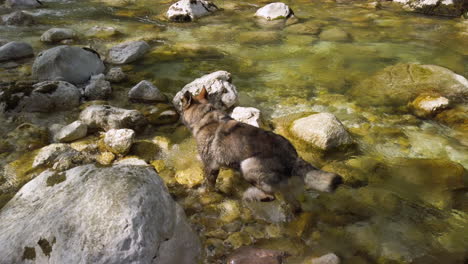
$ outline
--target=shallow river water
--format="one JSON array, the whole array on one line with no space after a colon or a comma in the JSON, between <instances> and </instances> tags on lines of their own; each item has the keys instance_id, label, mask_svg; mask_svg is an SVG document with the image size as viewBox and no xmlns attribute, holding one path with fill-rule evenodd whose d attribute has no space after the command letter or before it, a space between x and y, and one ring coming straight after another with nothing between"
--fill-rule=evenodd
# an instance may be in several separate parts
<instances>
[{"instance_id":1,"label":"shallow river water","mask_svg":"<svg viewBox=\"0 0 468 264\"><path fill-rule=\"evenodd\" d=\"M266 23L255 19L252 14L267 1L214 1L225 10L191 23L173 23L166 21L164 14L172 2L165 0L111 0L46 2L47 8L26 11L37 17L40 24L29 27L0 27L0 37L29 42L36 52L52 47L39 41L40 35L52 26L74 28L81 36L74 44L92 47L104 56L107 49L123 41L143 39L151 44L153 50L142 59L124 68L129 76L128 81L113 86L114 92L109 104L129 108L142 107L127 101L126 92L141 79L151 80L162 92L172 96L186 84L203 75L218 70L225 70L231 73L240 97L239 105L258 107L271 128L288 136L281 128L289 117L297 114L315 112L330 112L336 115L351 133L356 143L351 149L324 153L291 138L303 157L317 166L344 175L347 183L332 194L305 193L301 197L304 212L288 221L282 221L282 205L277 202L266 205L249 205L242 202L234 191L217 194L207 194L174 183L173 176L179 170L200 171L193 139L181 125L156 127L140 136L142 141L156 137L168 138L172 147L163 155L156 157L167 168L161 172L174 196L182 205L204 244L204 263L223 263L226 255L239 246L250 245L287 251L291 255L284 263L301 263L306 258L332 252L341 257L343 263L465 263L468 259L468 111L467 98L463 98L447 112L446 118L421 119L413 115L404 104L381 95L371 102L364 96L379 88L361 83L387 67L403 63L434 64L468 78L468 20L418 15L387 6L377 9L365 1L338 3L334 1L284 0L293 9L297 19L286 23ZM10 69L0 69L0 77L3 81L27 79L31 69L32 59L22 66ZM63 118L44 114L35 116L33 120L44 126L57 122L76 121L80 108ZM95 25L115 27L120 33L110 37L87 37L85 33ZM10 118L0 130L5 135L25 120ZM345 31L345 36L327 38L320 33L335 28ZM243 185L242 180L232 180L228 171L222 179ZM8 163L20 154L12 156L1 154ZM146 150L133 153L144 155Z\"/></svg>"}]
</instances>

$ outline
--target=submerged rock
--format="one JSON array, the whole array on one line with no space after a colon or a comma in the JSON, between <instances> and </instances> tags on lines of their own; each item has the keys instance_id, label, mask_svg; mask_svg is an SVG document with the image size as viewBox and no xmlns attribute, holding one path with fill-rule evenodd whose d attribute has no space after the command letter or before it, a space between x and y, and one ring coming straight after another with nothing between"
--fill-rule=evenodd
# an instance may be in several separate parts
<instances>
[{"instance_id":1,"label":"submerged rock","mask_svg":"<svg viewBox=\"0 0 468 264\"><path fill-rule=\"evenodd\" d=\"M22 58L26 57L30 57L34 55L33 49L30 44L23 42L19 42L13 41L1 46L0 49L0 62L3 61L13 60Z\"/></svg>"},{"instance_id":2,"label":"submerged rock","mask_svg":"<svg viewBox=\"0 0 468 264\"><path fill-rule=\"evenodd\" d=\"M468 97L468 80L462 76L442 67L434 65L408 64L397 64L385 68L374 75L364 80L357 85L350 89L350 95L352 96L362 104L367 105L380 105L399 106L406 105L420 94L427 93L432 94L437 93L445 97L454 102L466 101Z\"/></svg>"},{"instance_id":3,"label":"submerged rock","mask_svg":"<svg viewBox=\"0 0 468 264\"><path fill-rule=\"evenodd\" d=\"M257 109L252 107L235 107L232 112L231 115L232 118L240 122L242 122L253 126L260 127L262 123L261 120L261 115L260 110Z\"/></svg>"},{"instance_id":4,"label":"submerged rock","mask_svg":"<svg viewBox=\"0 0 468 264\"><path fill-rule=\"evenodd\" d=\"M115 27L105 26L94 26L84 33L87 37L106 38L115 36L119 34L120 33Z\"/></svg>"},{"instance_id":5,"label":"submerged rock","mask_svg":"<svg viewBox=\"0 0 468 264\"><path fill-rule=\"evenodd\" d=\"M294 15L293 11L286 4L279 2L275 2L277 3L272 3L265 6L257 10L255 14L256 17L261 17L267 20L271 20L282 19L288 18Z\"/></svg>"},{"instance_id":6,"label":"submerged rock","mask_svg":"<svg viewBox=\"0 0 468 264\"><path fill-rule=\"evenodd\" d=\"M351 144L353 141L351 137L346 130L346 129L342 124L333 114L327 113L318 113L294 121L291 127L291 131L294 135L307 142L311 143L317 147L324 150L332 149L338 147Z\"/></svg>"},{"instance_id":7,"label":"submerged rock","mask_svg":"<svg viewBox=\"0 0 468 264\"><path fill-rule=\"evenodd\" d=\"M169 20L176 22L189 22L201 17L208 15L218 10L218 7L210 1L202 0L182 0L172 4L166 14Z\"/></svg>"},{"instance_id":8,"label":"submerged rock","mask_svg":"<svg viewBox=\"0 0 468 264\"><path fill-rule=\"evenodd\" d=\"M105 133L104 142L106 146L109 151L115 154L121 155L125 155L130 149L133 143L135 135L134 131L130 129L111 129Z\"/></svg>"},{"instance_id":9,"label":"submerged rock","mask_svg":"<svg viewBox=\"0 0 468 264\"><path fill-rule=\"evenodd\" d=\"M166 96L155 86L151 83L151 82L144 80L135 85L130 91L129 90L128 97L133 100L144 101L154 102L155 101L164 101L166 100Z\"/></svg>"},{"instance_id":10,"label":"submerged rock","mask_svg":"<svg viewBox=\"0 0 468 264\"><path fill-rule=\"evenodd\" d=\"M97 54L85 49L77 47L63 45L52 48L40 53L37 57L33 65L32 70L33 77L34 77L40 80L55 80L60 79L75 84L80 84L89 80L91 76L99 74L104 71L105 67L102 61Z\"/></svg>"},{"instance_id":11,"label":"submerged rock","mask_svg":"<svg viewBox=\"0 0 468 264\"><path fill-rule=\"evenodd\" d=\"M144 41L134 41L132 42L128 42L120 44L111 48L108 53L107 62L114 64L124 64L133 62L141 58L150 50L150 46Z\"/></svg>"},{"instance_id":12,"label":"submerged rock","mask_svg":"<svg viewBox=\"0 0 468 264\"><path fill-rule=\"evenodd\" d=\"M87 125L81 121L76 121L64 127L63 127L54 135L54 139L59 142L70 142L85 137L87 134Z\"/></svg>"},{"instance_id":13,"label":"submerged rock","mask_svg":"<svg viewBox=\"0 0 468 264\"><path fill-rule=\"evenodd\" d=\"M27 26L32 25L36 23L34 17L22 11L15 11L15 12L1 16L1 20L3 24L7 25L18 26Z\"/></svg>"},{"instance_id":14,"label":"submerged rock","mask_svg":"<svg viewBox=\"0 0 468 264\"><path fill-rule=\"evenodd\" d=\"M111 68L106 75L106 80L107 80L113 83L118 83L124 81L127 77L127 75L123 72L122 68L118 67L113 67L115 68Z\"/></svg>"},{"instance_id":15,"label":"submerged rock","mask_svg":"<svg viewBox=\"0 0 468 264\"><path fill-rule=\"evenodd\" d=\"M320 34L319 36L321 41L347 41L351 39L350 35L347 32L340 28L336 27L332 27L330 28L324 29Z\"/></svg>"},{"instance_id":16,"label":"submerged rock","mask_svg":"<svg viewBox=\"0 0 468 264\"><path fill-rule=\"evenodd\" d=\"M419 95L410 105L415 115L421 117L430 117L435 115L448 107L450 103L448 99L442 96L432 95Z\"/></svg>"},{"instance_id":17,"label":"submerged rock","mask_svg":"<svg viewBox=\"0 0 468 264\"><path fill-rule=\"evenodd\" d=\"M228 258L227 263L230 264L279 264L283 263L283 258L288 255L286 252L268 249L262 249L249 246L245 246L247 247L242 247L233 252Z\"/></svg>"},{"instance_id":18,"label":"submerged rock","mask_svg":"<svg viewBox=\"0 0 468 264\"><path fill-rule=\"evenodd\" d=\"M467 11L466 1L462 0L393 0L393 2L402 4L407 8L416 12L431 15L449 16L458 17L462 15L463 13Z\"/></svg>"},{"instance_id":19,"label":"submerged rock","mask_svg":"<svg viewBox=\"0 0 468 264\"><path fill-rule=\"evenodd\" d=\"M251 44L262 45L280 43L282 39L281 34L275 31L250 31L248 32L244 32L240 33L238 39L241 44Z\"/></svg>"},{"instance_id":20,"label":"submerged rock","mask_svg":"<svg viewBox=\"0 0 468 264\"><path fill-rule=\"evenodd\" d=\"M182 90L177 93L173 100L174 105L180 112L181 108L181 100L185 92L188 91L193 95L199 94L204 86L208 93L208 99L211 103L217 107L222 109L226 109L231 107L237 103L238 99L237 89L232 83L231 74L226 71L218 71L203 76L184 86Z\"/></svg>"},{"instance_id":21,"label":"submerged rock","mask_svg":"<svg viewBox=\"0 0 468 264\"><path fill-rule=\"evenodd\" d=\"M41 2L40 2L36 0L6 0L4 5L8 8L34 8L39 7L42 5Z\"/></svg>"},{"instance_id":22,"label":"submerged rock","mask_svg":"<svg viewBox=\"0 0 468 264\"><path fill-rule=\"evenodd\" d=\"M4 263L23 263L28 258L28 262L70 263L79 260L91 263L148 263L169 264L173 263L190 264L197 262L200 254L200 242L188 223L181 207L174 202L160 177L149 166L137 166L121 165L104 168L99 168L94 165L85 165L60 173L47 170L24 186L1 211L0 233L0 254Z\"/></svg>"},{"instance_id":23,"label":"submerged rock","mask_svg":"<svg viewBox=\"0 0 468 264\"><path fill-rule=\"evenodd\" d=\"M21 110L29 112L49 112L57 110L70 110L76 107L80 104L81 92L77 87L67 82L61 81L47 81L38 83L33 86L34 88L30 95L24 97L18 102L17 110Z\"/></svg>"},{"instance_id":24,"label":"submerged rock","mask_svg":"<svg viewBox=\"0 0 468 264\"><path fill-rule=\"evenodd\" d=\"M102 74L95 75L91 77L89 84L85 87L84 92L84 96L89 100L98 100L107 99L112 93L112 89L109 81L106 80L105 75L101 73Z\"/></svg>"},{"instance_id":25,"label":"submerged rock","mask_svg":"<svg viewBox=\"0 0 468 264\"><path fill-rule=\"evenodd\" d=\"M61 40L73 39L77 36L74 30L65 28L52 28L43 33L40 39L43 42L53 43L63 41Z\"/></svg>"},{"instance_id":26,"label":"submerged rock","mask_svg":"<svg viewBox=\"0 0 468 264\"><path fill-rule=\"evenodd\" d=\"M80 113L80 120L87 124L89 128L96 129L101 129L105 130L125 128L131 128L137 130L143 126L146 125L147 121L143 115L139 111L135 110L129 110L115 107L108 105L90 105Z\"/></svg>"}]
</instances>

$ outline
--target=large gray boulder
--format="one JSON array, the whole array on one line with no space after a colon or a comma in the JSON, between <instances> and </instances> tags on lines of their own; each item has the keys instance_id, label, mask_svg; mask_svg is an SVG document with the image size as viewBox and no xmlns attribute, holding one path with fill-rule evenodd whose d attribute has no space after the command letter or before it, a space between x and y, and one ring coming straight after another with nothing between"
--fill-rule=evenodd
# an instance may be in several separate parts
<instances>
[{"instance_id":1,"label":"large gray boulder","mask_svg":"<svg viewBox=\"0 0 468 264\"><path fill-rule=\"evenodd\" d=\"M121 263L188 264L197 263L200 253L200 242L188 223L181 207L174 202L161 179L151 167L122 165L104 168L99 168L94 165L85 165L60 173L48 170L26 184L0 212L0 252L2 263L96 263L117 264Z\"/></svg>"},{"instance_id":2,"label":"large gray boulder","mask_svg":"<svg viewBox=\"0 0 468 264\"><path fill-rule=\"evenodd\" d=\"M147 123L147 121L143 114L136 110L129 110L115 107L108 105L90 105L80 113L80 120L87 124L89 128L94 129L101 129L107 131L111 129L130 128L137 130L143 126Z\"/></svg>"},{"instance_id":3,"label":"large gray boulder","mask_svg":"<svg viewBox=\"0 0 468 264\"><path fill-rule=\"evenodd\" d=\"M0 62L3 61L13 60L32 56L34 55L33 49L30 44L24 42L20 42L12 41L0 47Z\"/></svg>"},{"instance_id":4,"label":"large gray boulder","mask_svg":"<svg viewBox=\"0 0 468 264\"><path fill-rule=\"evenodd\" d=\"M285 4L280 2L275 2L277 3L271 3L257 10L255 14L256 17L260 17L266 19L266 20L270 20L285 19L290 17L294 14L290 7Z\"/></svg>"},{"instance_id":5,"label":"large gray boulder","mask_svg":"<svg viewBox=\"0 0 468 264\"><path fill-rule=\"evenodd\" d=\"M349 92L360 103L366 105L380 105L399 106L406 105L421 94L427 93L431 94L436 93L449 99L454 102L467 101L468 95L468 80L464 77L455 73L448 69L434 65L408 64L398 64L387 67L366 79L362 81L357 85L352 87Z\"/></svg>"},{"instance_id":6,"label":"large gray boulder","mask_svg":"<svg viewBox=\"0 0 468 264\"><path fill-rule=\"evenodd\" d=\"M135 41L131 42L128 42L120 44L111 48L109 51L107 58L107 62L114 64L124 64L133 62L144 56L150 49L150 46L144 41Z\"/></svg>"},{"instance_id":7,"label":"large gray boulder","mask_svg":"<svg viewBox=\"0 0 468 264\"><path fill-rule=\"evenodd\" d=\"M465 0L394 0L392 1L402 4L406 8L413 11L429 15L436 15L445 16L458 17L462 15L463 13L468 11L468 5Z\"/></svg>"},{"instance_id":8,"label":"large gray boulder","mask_svg":"<svg viewBox=\"0 0 468 264\"><path fill-rule=\"evenodd\" d=\"M17 108L19 110L30 112L49 112L59 110L70 110L76 107L80 104L81 92L75 85L62 81L46 81L38 83L33 86L33 91L28 96L24 96L19 102Z\"/></svg>"},{"instance_id":9,"label":"large gray boulder","mask_svg":"<svg viewBox=\"0 0 468 264\"><path fill-rule=\"evenodd\" d=\"M43 42L53 43L68 39L72 39L76 37L76 34L74 30L66 28L51 28L42 34L40 40Z\"/></svg>"},{"instance_id":10,"label":"large gray boulder","mask_svg":"<svg viewBox=\"0 0 468 264\"><path fill-rule=\"evenodd\" d=\"M204 87L208 93L208 99L211 103L217 107L222 109L226 109L231 107L235 105L238 101L238 96L237 89L234 84L232 84L231 74L226 71L219 71L209 74L205 75L199 78L184 86L183 89L176 94L173 100L173 103L176 109L180 111L181 109L181 100L185 92L188 91L193 95L198 95Z\"/></svg>"},{"instance_id":11,"label":"large gray boulder","mask_svg":"<svg viewBox=\"0 0 468 264\"><path fill-rule=\"evenodd\" d=\"M2 16L1 17L0 25L1 24L16 26L27 26L35 24L35 20L32 15L26 14L25 12L21 11L16 11Z\"/></svg>"},{"instance_id":12,"label":"large gray boulder","mask_svg":"<svg viewBox=\"0 0 468 264\"><path fill-rule=\"evenodd\" d=\"M218 10L218 7L210 1L200 0L182 0L172 4L166 14L169 20L176 22L189 22L194 20L197 18L205 16L210 14Z\"/></svg>"},{"instance_id":13,"label":"large gray boulder","mask_svg":"<svg viewBox=\"0 0 468 264\"><path fill-rule=\"evenodd\" d=\"M80 84L89 80L91 76L104 72L105 67L102 61L96 53L82 48L64 45L62 45L47 50L40 53L33 64L32 73L34 77L40 80L63 80L75 84Z\"/></svg>"},{"instance_id":14,"label":"large gray boulder","mask_svg":"<svg viewBox=\"0 0 468 264\"><path fill-rule=\"evenodd\" d=\"M351 144L353 141L343 125L332 113L317 113L294 121L291 127L291 132L297 137L305 141L310 143L323 150L327 150Z\"/></svg>"},{"instance_id":15,"label":"large gray boulder","mask_svg":"<svg viewBox=\"0 0 468 264\"><path fill-rule=\"evenodd\" d=\"M39 1L35 0L6 0L4 5L8 8L36 8L41 6L41 4Z\"/></svg>"}]
</instances>

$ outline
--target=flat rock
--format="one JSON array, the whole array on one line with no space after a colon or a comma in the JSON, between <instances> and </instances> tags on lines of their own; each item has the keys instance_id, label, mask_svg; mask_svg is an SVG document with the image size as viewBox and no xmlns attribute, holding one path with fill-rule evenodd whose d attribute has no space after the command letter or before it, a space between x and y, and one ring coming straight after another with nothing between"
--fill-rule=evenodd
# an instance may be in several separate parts
<instances>
[{"instance_id":1,"label":"flat rock","mask_svg":"<svg viewBox=\"0 0 468 264\"><path fill-rule=\"evenodd\" d=\"M133 100L144 101L148 101L152 102L157 101L164 101L166 100L166 96L155 86L150 82L145 80L143 80L132 88L128 93L128 97Z\"/></svg>"},{"instance_id":2,"label":"flat rock","mask_svg":"<svg viewBox=\"0 0 468 264\"><path fill-rule=\"evenodd\" d=\"M193 95L198 95L205 86L208 93L208 99L214 106L218 108L225 109L229 108L235 105L238 101L238 96L237 89L234 84L232 84L231 74L226 71L218 71L203 76L199 78L184 86L182 90L177 93L173 100L173 103L177 110L181 111L181 100L185 92L188 91Z\"/></svg>"},{"instance_id":3,"label":"flat rock","mask_svg":"<svg viewBox=\"0 0 468 264\"><path fill-rule=\"evenodd\" d=\"M108 53L107 62L114 64L124 64L134 62L142 57L150 50L150 46L144 41L134 41L132 42L128 42L120 44L111 48Z\"/></svg>"},{"instance_id":4,"label":"flat rock","mask_svg":"<svg viewBox=\"0 0 468 264\"><path fill-rule=\"evenodd\" d=\"M350 144L353 142L351 137L342 124L332 113L318 113L294 121L291 127L291 131L294 135L303 140L312 144L321 149L326 150Z\"/></svg>"},{"instance_id":5,"label":"flat rock","mask_svg":"<svg viewBox=\"0 0 468 264\"><path fill-rule=\"evenodd\" d=\"M40 39L43 42L53 43L63 41L61 40L73 39L77 36L74 30L65 28L52 28L43 33Z\"/></svg>"},{"instance_id":6,"label":"flat rock","mask_svg":"<svg viewBox=\"0 0 468 264\"><path fill-rule=\"evenodd\" d=\"M201 251L200 242L188 223L181 207L175 203L161 179L152 168L145 166L118 165L101 169L93 165L85 165L60 173L47 170L21 188L14 198L7 203L0 213L0 254L4 263L75 263L78 259L84 263L110 264L127 263L190 264L198 262Z\"/></svg>"},{"instance_id":7,"label":"flat rock","mask_svg":"<svg viewBox=\"0 0 468 264\"><path fill-rule=\"evenodd\" d=\"M112 129L129 128L137 130L143 126L146 125L147 121L145 117L137 110L129 110L115 107L107 105L90 105L80 113L80 120L87 124L89 128L94 129L101 129L106 131Z\"/></svg>"},{"instance_id":8,"label":"flat rock","mask_svg":"<svg viewBox=\"0 0 468 264\"><path fill-rule=\"evenodd\" d=\"M84 90L84 96L89 100L101 100L106 99L112 94L112 90L110 82L106 80L105 74L100 74L92 76L89 82L86 86Z\"/></svg>"},{"instance_id":9,"label":"flat rock","mask_svg":"<svg viewBox=\"0 0 468 264\"><path fill-rule=\"evenodd\" d=\"M242 122L253 126L260 127L262 123L261 120L261 113L259 109L251 107L235 107L232 112L231 115L232 118L240 122Z\"/></svg>"},{"instance_id":10,"label":"flat rock","mask_svg":"<svg viewBox=\"0 0 468 264\"><path fill-rule=\"evenodd\" d=\"M65 126L58 130L58 132L54 135L54 139L59 142L70 142L85 137L87 134L87 125L81 121L78 120L66 126Z\"/></svg>"},{"instance_id":11,"label":"flat rock","mask_svg":"<svg viewBox=\"0 0 468 264\"><path fill-rule=\"evenodd\" d=\"M36 8L41 6L42 5L39 1L35 0L6 0L4 4L6 8Z\"/></svg>"},{"instance_id":12,"label":"flat rock","mask_svg":"<svg viewBox=\"0 0 468 264\"><path fill-rule=\"evenodd\" d=\"M80 105L81 91L75 85L62 81L46 81L38 83L33 86L33 91L28 96L24 96L18 103L17 110L20 110L30 112L46 112L66 110L70 110Z\"/></svg>"},{"instance_id":13,"label":"flat rock","mask_svg":"<svg viewBox=\"0 0 468 264\"><path fill-rule=\"evenodd\" d=\"M109 151L115 154L123 155L127 153L130 149L133 143L135 136L135 132L131 129L111 129L105 133L104 138L104 142L106 146Z\"/></svg>"},{"instance_id":14,"label":"flat rock","mask_svg":"<svg viewBox=\"0 0 468 264\"><path fill-rule=\"evenodd\" d=\"M288 18L295 14L293 12L286 4L279 2L275 2L277 3L272 3L265 6L257 10L255 14L256 17L261 17L267 20L271 20L284 19Z\"/></svg>"},{"instance_id":15,"label":"flat rock","mask_svg":"<svg viewBox=\"0 0 468 264\"><path fill-rule=\"evenodd\" d=\"M18 26L27 26L32 25L36 23L34 17L22 11L16 11L2 16L1 15L1 20L3 24L7 25Z\"/></svg>"},{"instance_id":16,"label":"flat rock","mask_svg":"<svg viewBox=\"0 0 468 264\"><path fill-rule=\"evenodd\" d=\"M448 99L453 102L460 102L467 101L468 95L468 80L464 77L455 73L448 69L435 65L407 64L402 63L387 67L352 87L349 92L360 104L367 105L378 105L401 106L406 105L421 94L432 94L436 93Z\"/></svg>"},{"instance_id":17,"label":"flat rock","mask_svg":"<svg viewBox=\"0 0 468 264\"><path fill-rule=\"evenodd\" d=\"M32 56L34 55L33 49L30 44L23 42L18 42L14 41L3 45L0 48L0 62L3 61L13 60Z\"/></svg>"},{"instance_id":18,"label":"flat rock","mask_svg":"<svg viewBox=\"0 0 468 264\"><path fill-rule=\"evenodd\" d=\"M102 61L97 54L85 49L77 47L62 45L47 50L40 53L37 57L33 65L32 70L33 77L42 80L63 80L75 84L80 84L89 80L91 76L104 72L105 67Z\"/></svg>"},{"instance_id":19,"label":"flat rock","mask_svg":"<svg viewBox=\"0 0 468 264\"><path fill-rule=\"evenodd\" d=\"M121 67L114 67L110 69L106 75L106 80L107 80L112 83L118 83L123 81L128 78L127 77L127 76L123 71Z\"/></svg>"},{"instance_id":20,"label":"flat rock","mask_svg":"<svg viewBox=\"0 0 468 264\"><path fill-rule=\"evenodd\" d=\"M176 22L189 22L201 17L208 15L218 10L219 10L217 6L210 1L200 0L181 0L171 5L166 14L169 20Z\"/></svg>"}]
</instances>

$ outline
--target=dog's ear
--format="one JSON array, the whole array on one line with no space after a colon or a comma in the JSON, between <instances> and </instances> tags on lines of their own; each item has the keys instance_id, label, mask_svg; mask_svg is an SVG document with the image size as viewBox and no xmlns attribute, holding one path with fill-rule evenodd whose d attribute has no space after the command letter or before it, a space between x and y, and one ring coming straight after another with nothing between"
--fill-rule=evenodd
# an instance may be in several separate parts
<instances>
[{"instance_id":1,"label":"dog's ear","mask_svg":"<svg viewBox=\"0 0 468 264\"><path fill-rule=\"evenodd\" d=\"M194 98L198 101L203 103L207 103L208 101L208 93L205 87L203 85L202 91L201 89L200 93Z\"/></svg>"},{"instance_id":2,"label":"dog's ear","mask_svg":"<svg viewBox=\"0 0 468 264\"><path fill-rule=\"evenodd\" d=\"M183 109L187 109L192 103L192 94L188 91L186 91L183 95L183 96L181 100L182 107Z\"/></svg>"}]
</instances>

